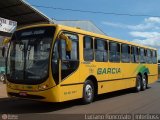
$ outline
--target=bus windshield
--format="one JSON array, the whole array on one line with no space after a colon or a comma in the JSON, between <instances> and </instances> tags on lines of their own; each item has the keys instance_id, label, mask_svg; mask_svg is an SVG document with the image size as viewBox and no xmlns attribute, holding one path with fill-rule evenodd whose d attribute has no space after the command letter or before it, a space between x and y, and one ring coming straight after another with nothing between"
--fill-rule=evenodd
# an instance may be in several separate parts
<instances>
[{"instance_id":1,"label":"bus windshield","mask_svg":"<svg viewBox=\"0 0 160 120\"><path fill-rule=\"evenodd\" d=\"M55 28L53 27L34 27L36 28L31 28L20 30L14 33L12 37L9 49L7 60L7 80L14 83L25 84L38 84L46 80L48 76L49 66L49 59L51 44L55 30Z\"/></svg>"}]
</instances>

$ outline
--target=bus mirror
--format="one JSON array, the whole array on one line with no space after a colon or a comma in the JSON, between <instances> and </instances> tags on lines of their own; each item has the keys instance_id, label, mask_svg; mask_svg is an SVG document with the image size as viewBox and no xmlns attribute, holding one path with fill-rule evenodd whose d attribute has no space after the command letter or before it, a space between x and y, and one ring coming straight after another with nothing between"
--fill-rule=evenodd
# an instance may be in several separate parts
<instances>
[{"instance_id":1,"label":"bus mirror","mask_svg":"<svg viewBox=\"0 0 160 120\"><path fill-rule=\"evenodd\" d=\"M10 38L6 38L4 39L2 44L5 45L9 43L10 42Z\"/></svg>"},{"instance_id":2,"label":"bus mirror","mask_svg":"<svg viewBox=\"0 0 160 120\"><path fill-rule=\"evenodd\" d=\"M66 34L61 33L58 37L58 39L60 39L65 40L66 46L66 51L71 52L72 48L72 40L69 39L68 36L64 35Z\"/></svg>"}]
</instances>

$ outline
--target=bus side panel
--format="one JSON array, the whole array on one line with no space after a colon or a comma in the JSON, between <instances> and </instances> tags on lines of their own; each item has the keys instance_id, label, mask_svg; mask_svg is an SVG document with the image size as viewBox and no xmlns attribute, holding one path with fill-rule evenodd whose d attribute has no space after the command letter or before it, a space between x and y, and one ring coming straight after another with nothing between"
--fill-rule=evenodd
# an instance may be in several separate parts
<instances>
[{"instance_id":1,"label":"bus side panel","mask_svg":"<svg viewBox=\"0 0 160 120\"><path fill-rule=\"evenodd\" d=\"M108 68L110 68L113 70L110 72L108 72L108 78L107 76L106 81L102 82L98 82L98 86L99 90L98 92L99 94L109 92L125 89L129 88L134 87L136 82L135 83L136 79L136 74L134 73L135 69L138 65L125 63L108 63Z\"/></svg>"},{"instance_id":2,"label":"bus side panel","mask_svg":"<svg viewBox=\"0 0 160 120\"><path fill-rule=\"evenodd\" d=\"M148 64L126 63L109 63L109 68L114 67L114 68L118 68L119 66L121 73L122 74L108 74L108 76L109 76L107 80L103 82L98 82L98 86L99 90L98 92L99 94L103 93L110 92L118 90L130 88L135 87L136 83L136 78L138 73L144 74L140 72L142 71L139 71L139 68L145 66L147 69L148 67L149 73L147 74L148 76L148 82L149 84L155 82L158 78L158 68L156 64Z\"/></svg>"},{"instance_id":3,"label":"bus side panel","mask_svg":"<svg viewBox=\"0 0 160 120\"><path fill-rule=\"evenodd\" d=\"M99 82L98 86L99 90L98 92L99 94L103 93L110 92L118 90L125 89L126 87L126 81L128 80L124 80L122 79L123 71L122 73L123 69L123 64L121 63L113 63L109 62L108 65L107 69L107 73L108 77L107 76L106 81L102 82Z\"/></svg>"},{"instance_id":4,"label":"bus side panel","mask_svg":"<svg viewBox=\"0 0 160 120\"><path fill-rule=\"evenodd\" d=\"M61 86L60 91L60 102L71 100L75 99L82 98L83 84L77 84L73 85Z\"/></svg>"},{"instance_id":5,"label":"bus side panel","mask_svg":"<svg viewBox=\"0 0 160 120\"><path fill-rule=\"evenodd\" d=\"M157 76L148 76L148 84L155 83L153 82L157 81Z\"/></svg>"},{"instance_id":6,"label":"bus side panel","mask_svg":"<svg viewBox=\"0 0 160 120\"><path fill-rule=\"evenodd\" d=\"M82 97L83 85L83 84L81 81L80 83L79 70L80 72L79 68L74 72L70 74L70 75L63 79L64 80L60 83L59 88L60 86L60 100L61 102L64 101L70 100L77 99Z\"/></svg>"},{"instance_id":7,"label":"bus side panel","mask_svg":"<svg viewBox=\"0 0 160 120\"><path fill-rule=\"evenodd\" d=\"M156 64L148 64L147 66L149 70L150 75L149 73L148 75L148 83L150 84L158 80L158 65Z\"/></svg>"},{"instance_id":8,"label":"bus side panel","mask_svg":"<svg viewBox=\"0 0 160 120\"><path fill-rule=\"evenodd\" d=\"M119 80L117 81L111 81L99 82L98 85L99 91L98 89L98 94L100 94L110 92L119 90L124 89L126 88L125 84L126 84L124 80Z\"/></svg>"},{"instance_id":9,"label":"bus side panel","mask_svg":"<svg viewBox=\"0 0 160 120\"><path fill-rule=\"evenodd\" d=\"M125 83L126 87L124 88L131 88L136 86L136 79L138 72L136 70L139 64L140 63L136 64L138 63L122 63L121 71L122 73L122 78L124 82L125 80Z\"/></svg>"}]
</instances>

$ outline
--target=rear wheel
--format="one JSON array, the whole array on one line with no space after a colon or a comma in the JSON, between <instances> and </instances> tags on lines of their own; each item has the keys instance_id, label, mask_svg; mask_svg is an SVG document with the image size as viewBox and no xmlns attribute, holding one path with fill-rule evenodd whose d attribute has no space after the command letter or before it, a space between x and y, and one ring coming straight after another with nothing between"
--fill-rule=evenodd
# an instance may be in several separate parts
<instances>
[{"instance_id":1,"label":"rear wheel","mask_svg":"<svg viewBox=\"0 0 160 120\"><path fill-rule=\"evenodd\" d=\"M136 87L135 88L136 92L139 92L141 89L141 76L139 75L137 75L136 82Z\"/></svg>"},{"instance_id":2,"label":"rear wheel","mask_svg":"<svg viewBox=\"0 0 160 120\"><path fill-rule=\"evenodd\" d=\"M143 75L141 86L141 89L144 90L147 88L147 76L145 75Z\"/></svg>"},{"instance_id":3,"label":"rear wheel","mask_svg":"<svg viewBox=\"0 0 160 120\"><path fill-rule=\"evenodd\" d=\"M94 85L92 81L90 80L86 80L85 84L84 82L83 93L83 100L85 104L87 104L93 102L94 98L94 92L95 94L94 89Z\"/></svg>"}]
</instances>

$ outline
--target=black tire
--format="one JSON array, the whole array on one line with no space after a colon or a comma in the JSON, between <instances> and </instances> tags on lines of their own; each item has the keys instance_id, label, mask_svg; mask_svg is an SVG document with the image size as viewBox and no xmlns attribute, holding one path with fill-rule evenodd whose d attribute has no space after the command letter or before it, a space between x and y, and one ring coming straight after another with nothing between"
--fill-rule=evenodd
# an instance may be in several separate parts
<instances>
[{"instance_id":1,"label":"black tire","mask_svg":"<svg viewBox=\"0 0 160 120\"><path fill-rule=\"evenodd\" d=\"M89 103L93 102L95 96L94 85L92 81L90 80L86 80L84 84L83 91L83 101L85 104L89 104Z\"/></svg>"},{"instance_id":2,"label":"black tire","mask_svg":"<svg viewBox=\"0 0 160 120\"><path fill-rule=\"evenodd\" d=\"M141 90L141 85L142 87L141 83L142 79L140 75L137 75L136 80L136 82L135 91L138 92Z\"/></svg>"},{"instance_id":3,"label":"black tire","mask_svg":"<svg viewBox=\"0 0 160 120\"><path fill-rule=\"evenodd\" d=\"M144 74L142 79L141 86L141 90L145 90L147 87L147 76L145 75Z\"/></svg>"}]
</instances>

